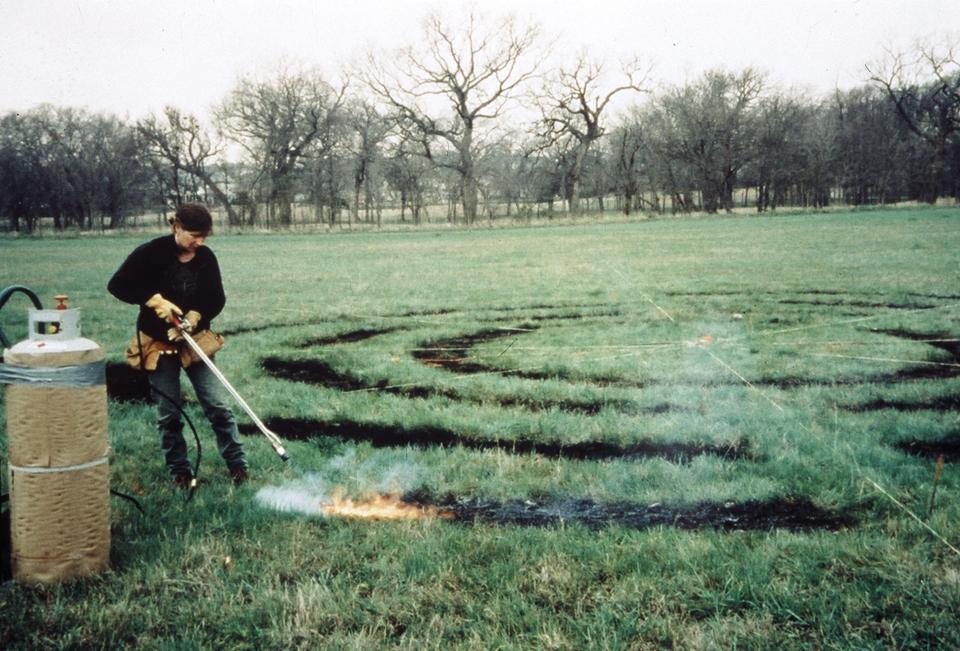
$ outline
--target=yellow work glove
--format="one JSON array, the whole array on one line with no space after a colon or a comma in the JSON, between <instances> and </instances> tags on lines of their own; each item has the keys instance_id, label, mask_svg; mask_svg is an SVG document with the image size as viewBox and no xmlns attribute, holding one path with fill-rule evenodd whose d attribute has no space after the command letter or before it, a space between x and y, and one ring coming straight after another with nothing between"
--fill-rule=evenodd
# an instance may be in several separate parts
<instances>
[{"instance_id":1,"label":"yellow work glove","mask_svg":"<svg viewBox=\"0 0 960 651\"><path fill-rule=\"evenodd\" d=\"M186 332L193 333L197 331L197 327L201 317L200 313L194 310L189 310L186 314L183 319L186 323Z\"/></svg>"},{"instance_id":2,"label":"yellow work glove","mask_svg":"<svg viewBox=\"0 0 960 651\"><path fill-rule=\"evenodd\" d=\"M184 315L178 306L163 298L159 293L152 296L145 304L145 306L153 309L159 318L169 323L173 323L173 315L180 317Z\"/></svg>"}]
</instances>

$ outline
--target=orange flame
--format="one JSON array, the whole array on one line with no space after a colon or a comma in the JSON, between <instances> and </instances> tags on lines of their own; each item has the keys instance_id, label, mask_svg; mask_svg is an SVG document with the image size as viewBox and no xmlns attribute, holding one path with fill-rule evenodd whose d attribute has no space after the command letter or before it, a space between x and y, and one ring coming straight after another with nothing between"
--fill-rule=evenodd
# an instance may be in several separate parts
<instances>
[{"instance_id":1,"label":"orange flame","mask_svg":"<svg viewBox=\"0 0 960 651\"><path fill-rule=\"evenodd\" d=\"M397 495L379 495L369 500L363 501L356 501L345 498L337 498L321 506L321 513L343 517L382 520L408 520L438 517L444 519L454 519L454 513L448 509L442 509L432 505L422 505L405 502Z\"/></svg>"}]
</instances>

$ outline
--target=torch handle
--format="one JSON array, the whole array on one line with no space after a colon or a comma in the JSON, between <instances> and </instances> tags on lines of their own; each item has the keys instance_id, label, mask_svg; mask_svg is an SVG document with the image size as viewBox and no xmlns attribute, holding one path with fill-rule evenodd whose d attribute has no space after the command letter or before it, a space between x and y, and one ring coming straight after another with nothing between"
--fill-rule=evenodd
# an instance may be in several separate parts
<instances>
[{"instance_id":1,"label":"torch handle","mask_svg":"<svg viewBox=\"0 0 960 651\"><path fill-rule=\"evenodd\" d=\"M287 461L289 457L279 437L267 428L212 361L192 338L183 323L173 314L174 324L183 335L184 339L193 350L215 375L218 379L245 411L268 440L283 462Z\"/></svg>"}]
</instances>

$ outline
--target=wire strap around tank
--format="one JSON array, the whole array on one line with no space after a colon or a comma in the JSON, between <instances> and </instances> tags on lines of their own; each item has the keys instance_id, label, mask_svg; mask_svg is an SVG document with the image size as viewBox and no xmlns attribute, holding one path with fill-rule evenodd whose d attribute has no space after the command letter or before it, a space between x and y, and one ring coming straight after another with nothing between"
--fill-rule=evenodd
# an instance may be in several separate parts
<instances>
[{"instance_id":1,"label":"wire strap around tank","mask_svg":"<svg viewBox=\"0 0 960 651\"><path fill-rule=\"evenodd\" d=\"M21 467L10 464L8 466L11 471L34 474L53 473L79 471L102 465L108 462L108 458L104 457L97 460L77 465L58 467Z\"/></svg>"}]
</instances>

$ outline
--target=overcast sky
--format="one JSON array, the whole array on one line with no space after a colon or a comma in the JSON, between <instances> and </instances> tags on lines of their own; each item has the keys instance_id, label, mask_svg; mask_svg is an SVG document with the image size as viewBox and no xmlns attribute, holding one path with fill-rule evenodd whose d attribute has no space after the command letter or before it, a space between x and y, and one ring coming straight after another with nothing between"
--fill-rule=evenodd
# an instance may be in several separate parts
<instances>
[{"instance_id":1,"label":"overcast sky","mask_svg":"<svg viewBox=\"0 0 960 651\"><path fill-rule=\"evenodd\" d=\"M85 108L137 119L168 104L202 115L233 88L239 75L263 70L285 58L320 67L333 77L342 62L375 47L390 48L411 42L419 33L419 21L431 7L439 5L448 13L470 4L464 1L357 0L0 0L0 113L25 110L42 103ZM560 43L575 50L584 45L613 58L626 52L656 61L655 76L676 83L719 65L735 71L751 65L767 71L778 85L808 87L816 93L859 85L864 64L880 56L886 43L907 45L916 38L960 33L960 0L482 0L474 4L486 16L509 12L539 21L547 34L563 35Z\"/></svg>"}]
</instances>

